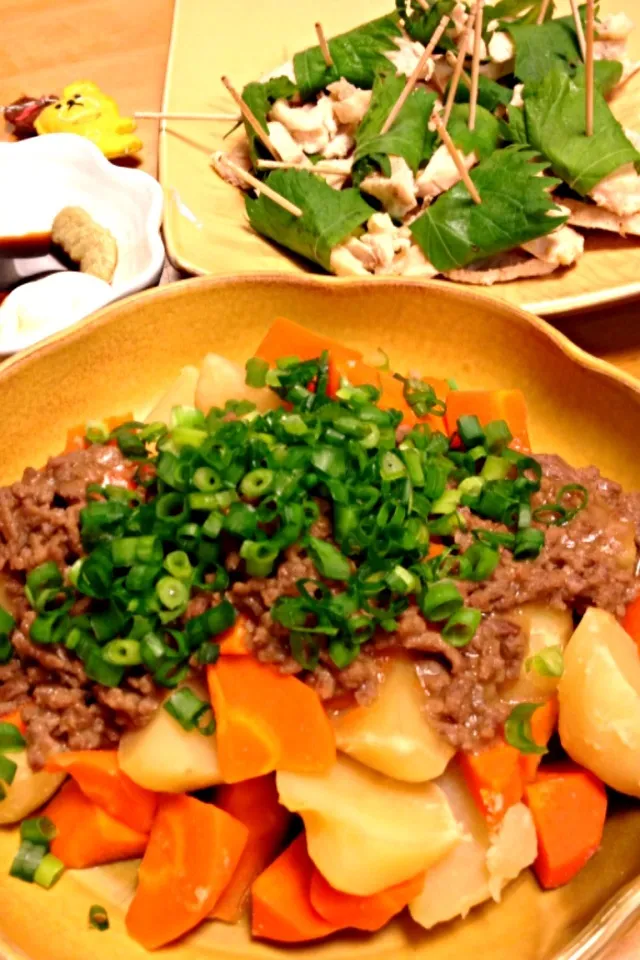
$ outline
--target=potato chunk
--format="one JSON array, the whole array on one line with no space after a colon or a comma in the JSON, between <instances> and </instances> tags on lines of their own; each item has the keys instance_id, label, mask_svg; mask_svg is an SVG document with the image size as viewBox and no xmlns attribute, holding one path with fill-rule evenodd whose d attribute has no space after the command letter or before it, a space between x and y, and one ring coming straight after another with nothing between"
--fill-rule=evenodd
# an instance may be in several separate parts
<instances>
[{"instance_id":1,"label":"potato chunk","mask_svg":"<svg viewBox=\"0 0 640 960\"><path fill-rule=\"evenodd\" d=\"M523 660L520 676L515 682L505 688L504 695L508 700L519 701L534 701L551 696L557 688L560 678L540 675L535 669L527 669L526 661L548 647L558 646L564 650L573 630L572 612L536 604L528 604L509 614L509 618L518 621L528 642L527 651Z\"/></svg>"},{"instance_id":2,"label":"potato chunk","mask_svg":"<svg viewBox=\"0 0 640 960\"><path fill-rule=\"evenodd\" d=\"M194 366L185 366L167 390L154 405L145 418L146 423L152 423L158 421L168 424L171 422L171 413L174 406L193 406L196 388L200 374L198 368Z\"/></svg>"},{"instance_id":3,"label":"potato chunk","mask_svg":"<svg viewBox=\"0 0 640 960\"><path fill-rule=\"evenodd\" d=\"M353 708L339 713L332 718L338 748L367 766L395 779L411 782L425 782L441 775L455 752L454 748L437 733L429 723L425 710L425 696L420 685L413 662L407 657L395 657L386 672L378 697L370 706Z\"/></svg>"},{"instance_id":4,"label":"potato chunk","mask_svg":"<svg viewBox=\"0 0 640 960\"><path fill-rule=\"evenodd\" d=\"M4 799L0 801L0 825L6 825L19 821L44 804L55 792L67 776L63 773L50 773L46 771L33 771L29 765L26 752L22 752L7 754L8 758L17 764L17 768L12 785L5 785L6 794Z\"/></svg>"},{"instance_id":5,"label":"potato chunk","mask_svg":"<svg viewBox=\"0 0 640 960\"><path fill-rule=\"evenodd\" d=\"M118 759L121 769L137 784L151 790L170 793L181 793L216 785L222 782L218 764L215 736L204 736L196 730L188 732L162 707L160 706L146 727L123 735L119 746ZM201 699L208 699L205 689L191 681L188 685Z\"/></svg>"},{"instance_id":6,"label":"potato chunk","mask_svg":"<svg viewBox=\"0 0 640 960\"><path fill-rule=\"evenodd\" d=\"M621 792L640 797L640 659L636 645L619 623L609 612L590 607L571 638L565 653L565 670L559 686L559 731L563 747L573 759L593 772L607 784Z\"/></svg>"},{"instance_id":7,"label":"potato chunk","mask_svg":"<svg viewBox=\"0 0 640 960\"><path fill-rule=\"evenodd\" d=\"M255 403L258 410L264 412L278 407L282 404L276 394L268 388L253 388L246 385L244 368L218 355L212 353L206 355L202 363L195 394L195 406L206 414L213 407L223 407L228 400L247 400Z\"/></svg>"},{"instance_id":8,"label":"potato chunk","mask_svg":"<svg viewBox=\"0 0 640 960\"><path fill-rule=\"evenodd\" d=\"M535 860L537 849L535 830L529 811L521 802L510 808L496 831L491 834L485 820L473 800L457 764L452 764L437 783L446 795L455 816L463 832L462 840L440 861L428 869L422 893L408 906L412 916L420 925L428 929L439 923L467 914L471 908L491 898L499 902L502 888Z\"/></svg>"},{"instance_id":9,"label":"potato chunk","mask_svg":"<svg viewBox=\"0 0 640 960\"><path fill-rule=\"evenodd\" d=\"M346 893L367 896L409 879L439 860L458 841L460 832L444 793L434 784L408 784L387 778L341 755L329 773L323 776L310 776L281 772L277 773L277 784L281 802L291 811L300 813L305 823L309 853L319 870L332 886Z\"/></svg>"}]
</instances>

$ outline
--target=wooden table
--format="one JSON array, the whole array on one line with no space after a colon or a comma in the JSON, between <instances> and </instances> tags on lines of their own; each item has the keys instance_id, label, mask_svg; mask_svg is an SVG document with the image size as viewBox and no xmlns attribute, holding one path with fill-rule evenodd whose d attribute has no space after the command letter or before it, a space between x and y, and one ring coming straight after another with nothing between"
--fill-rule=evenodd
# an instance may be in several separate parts
<instances>
[{"instance_id":1,"label":"wooden table","mask_svg":"<svg viewBox=\"0 0 640 960\"><path fill-rule=\"evenodd\" d=\"M35 95L59 92L64 85L75 80L88 79L95 81L116 99L123 114L160 108L171 25L172 0L0 0L0 103L8 103L23 93ZM640 301L618 307L607 307L588 313L557 319L555 324L584 349L615 364L640 377ZM145 144L141 167L153 174L157 173L158 124L151 121L140 121L140 132ZM629 960L640 955L640 930L629 935L607 955L607 960ZM9 139L2 130L0 139Z\"/></svg>"}]
</instances>

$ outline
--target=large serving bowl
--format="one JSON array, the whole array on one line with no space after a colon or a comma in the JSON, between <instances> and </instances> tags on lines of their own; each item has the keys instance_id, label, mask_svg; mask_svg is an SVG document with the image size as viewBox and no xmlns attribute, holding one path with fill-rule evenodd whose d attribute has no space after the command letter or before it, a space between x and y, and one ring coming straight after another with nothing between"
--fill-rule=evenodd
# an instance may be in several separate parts
<instances>
[{"instance_id":1,"label":"large serving bowl","mask_svg":"<svg viewBox=\"0 0 640 960\"><path fill-rule=\"evenodd\" d=\"M583 353L542 321L512 307L451 286L394 281L325 283L309 278L246 277L189 281L113 304L63 336L52 339L0 368L0 450L0 484L16 479L26 465L41 465L47 456L63 449L67 427L87 420L130 411L143 415L184 364L195 363L211 349L240 362L250 355L275 316L284 315L370 353L383 346L396 369L453 377L464 388L520 387L528 398L534 451L555 451L576 464L593 463L631 489L640 489L640 462L633 452L632 439L640 434L640 388L630 377ZM405 918L375 937L339 936L325 944L285 950L250 940L246 928L209 923L176 947L158 951L154 956L176 960L210 960L289 957L456 960L476 956L488 960L575 960L596 955L566 948L600 908L640 873L640 807L614 799L602 849L569 886L543 894L529 871L506 891L502 904L478 908L467 917L427 933ZM134 863L69 873L49 893L8 877L8 868L18 844L17 831L0 831L0 954L12 960L111 960L115 957L138 960L149 955L126 935L122 918L136 878ZM88 910L96 902L107 908L112 924L108 934L88 930ZM623 908L618 909L604 931L614 930Z\"/></svg>"}]
</instances>

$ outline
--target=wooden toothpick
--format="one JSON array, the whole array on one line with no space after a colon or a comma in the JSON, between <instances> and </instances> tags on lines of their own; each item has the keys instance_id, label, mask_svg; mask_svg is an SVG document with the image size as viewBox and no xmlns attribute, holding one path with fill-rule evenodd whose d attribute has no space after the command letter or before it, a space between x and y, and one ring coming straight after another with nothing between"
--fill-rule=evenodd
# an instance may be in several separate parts
<instances>
[{"instance_id":1,"label":"wooden toothpick","mask_svg":"<svg viewBox=\"0 0 640 960\"><path fill-rule=\"evenodd\" d=\"M271 170L278 169L284 170L289 169L299 169L317 173L349 176L350 170L343 169L338 163L327 160L321 160L314 164L309 161L296 162L290 161L272 161L259 159L257 163L259 169Z\"/></svg>"},{"instance_id":2,"label":"wooden toothpick","mask_svg":"<svg viewBox=\"0 0 640 960\"><path fill-rule=\"evenodd\" d=\"M460 40L458 56L456 58L451 51L447 51L447 60L450 64L453 58L454 67L443 115L443 125L447 127L460 80L464 72L463 68L465 59L469 52L469 42L475 19L475 11L470 15ZM471 86L470 80L468 85Z\"/></svg>"},{"instance_id":3,"label":"wooden toothpick","mask_svg":"<svg viewBox=\"0 0 640 960\"><path fill-rule=\"evenodd\" d=\"M459 152L447 131L439 115L434 113L432 119L437 131L453 160L462 180L467 188L473 200L477 204L481 204L481 198L475 185L471 179L469 173Z\"/></svg>"},{"instance_id":4,"label":"wooden toothpick","mask_svg":"<svg viewBox=\"0 0 640 960\"><path fill-rule=\"evenodd\" d=\"M239 115L223 113L200 113L178 112L146 111L135 111L133 117L137 119L160 120L180 120L213 121L238 122L242 119Z\"/></svg>"},{"instance_id":5,"label":"wooden toothpick","mask_svg":"<svg viewBox=\"0 0 640 960\"><path fill-rule=\"evenodd\" d=\"M446 28L450 20L449 15L445 15L441 19L439 23L413 72L408 79L401 93L386 119L381 130L381 135L387 133L399 114L407 99L424 73L429 59Z\"/></svg>"},{"instance_id":6,"label":"wooden toothpick","mask_svg":"<svg viewBox=\"0 0 640 960\"><path fill-rule=\"evenodd\" d=\"M480 50L482 39L483 13L483 0L476 0L475 11L474 36L474 41L472 65L468 128L473 131L475 127L479 80Z\"/></svg>"},{"instance_id":7,"label":"wooden toothpick","mask_svg":"<svg viewBox=\"0 0 640 960\"><path fill-rule=\"evenodd\" d=\"M227 76L222 76L221 81L237 104L242 114L250 125L258 137L274 158L278 159L282 159L281 155L271 140L268 134L263 128L249 107L235 88Z\"/></svg>"},{"instance_id":8,"label":"wooden toothpick","mask_svg":"<svg viewBox=\"0 0 640 960\"><path fill-rule=\"evenodd\" d=\"M263 194L268 197L275 203L296 217L300 217L304 214L300 208L281 195L240 166L226 157L219 151L211 156L212 162L224 164L240 178L253 187L259 194Z\"/></svg>"},{"instance_id":9,"label":"wooden toothpick","mask_svg":"<svg viewBox=\"0 0 640 960\"><path fill-rule=\"evenodd\" d=\"M586 39L586 57L585 62L586 82L585 86L586 94L586 132L587 136L592 136L594 131L594 18L594 0L587 0Z\"/></svg>"},{"instance_id":10,"label":"wooden toothpick","mask_svg":"<svg viewBox=\"0 0 640 960\"><path fill-rule=\"evenodd\" d=\"M543 0L536 22L537 25L540 25L544 22L550 2L550 0Z\"/></svg>"},{"instance_id":11,"label":"wooden toothpick","mask_svg":"<svg viewBox=\"0 0 640 960\"><path fill-rule=\"evenodd\" d=\"M583 60L586 60L586 46L585 35L578 7L577 0L570 0L571 8L573 16L578 42Z\"/></svg>"},{"instance_id":12,"label":"wooden toothpick","mask_svg":"<svg viewBox=\"0 0 640 960\"><path fill-rule=\"evenodd\" d=\"M319 22L315 22L315 28L320 48L327 67L333 67L334 63L322 26Z\"/></svg>"}]
</instances>

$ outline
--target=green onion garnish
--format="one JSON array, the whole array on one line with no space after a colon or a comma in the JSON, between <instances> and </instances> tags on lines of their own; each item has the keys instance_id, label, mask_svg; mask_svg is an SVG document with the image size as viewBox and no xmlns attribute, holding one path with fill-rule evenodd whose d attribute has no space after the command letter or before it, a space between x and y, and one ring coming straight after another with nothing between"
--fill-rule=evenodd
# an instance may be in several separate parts
<instances>
[{"instance_id":1,"label":"green onion garnish","mask_svg":"<svg viewBox=\"0 0 640 960\"><path fill-rule=\"evenodd\" d=\"M267 372L269 368L269 364L265 361L256 357L248 359L245 366L246 372L245 382L249 387L260 388L265 387Z\"/></svg>"},{"instance_id":2,"label":"green onion garnish","mask_svg":"<svg viewBox=\"0 0 640 960\"><path fill-rule=\"evenodd\" d=\"M0 752L19 752L25 749L26 745L26 741L20 731L12 723L0 722Z\"/></svg>"},{"instance_id":3,"label":"green onion garnish","mask_svg":"<svg viewBox=\"0 0 640 960\"><path fill-rule=\"evenodd\" d=\"M458 589L452 582L444 580L427 587L419 599L420 608L426 619L435 622L447 620L463 606L463 599Z\"/></svg>"},{"instance_id":4,"label":"green onion garnish","mask_svg":"<svg viewBox=\"0 0 640 960\"><path fill-rule=\"evenodd\" d=\"M184 730L189 731L195 728L200 717L211 709L210 704L202 700L187 686L174 691L164 703L164 708L181 726Z\"/></svg>"},{"instance_id":5,"label":"green onion garnish","mask_svg":"<svg viewBox=\"0 0 640 960\"><path fill-rule=\"evenodd\" d=\"M455 647L464 647L472 640L480 623L482 615L480 610L469 608L463 608L458 610L450 616L442 630L442 638Z\"/></svg>"},{"instance_id":6,"label":"green onion garnish","mask_svg":"<svg viewBox=\"0 0 640 960\"><path fill-rule=\"evenodd\" d=\"M526 659L525 664L526 669L537 673L541 676L558 678L562 676L564 671L564 661L563 650L560 645L551 645L544 648L533 656Z\"/></svg>"},{"instance_id":7,"label":"green onion garnish","mask_svg":"<svg viewBox=\"0 0 640 960\"><path fill-rule=\"evenodd\" d=\"M20 826L20 833L22 841L27 841L34 844L38 844L48 848L50 843L56 836L56 828L54 823L46 816L24 819Z\"/></svg>"},{"instance_id":8,"label":"green onion garnish","mask_svg":"<svg viewBox=\"0 0 640 960\"><path fill-rule=\"evenodd\" d=\"M0 780L7 785L12 785L17 770L17 766L16 762L3 755L0 754Z\"/></svg>"},{"instance_id":9,"label":"green onion garnish","mask_svg":"<svg viewBox=\"0 0 640 960\"><path fill-rule=\"evenodd\" d=\"M522 703L513 708L505 724L504 732L507 743L514 747L524 754L544 755L548 752L546 747L540 746L534 741L531 729L531 718L533 714L541 705L540 703Z\"/></svg>"},{"instance_id":10,"label":"green onion garnish","mask_svg":"<svg viewBox=\"0 0 640 960\"><path fill-rule=\"evenodd\" d=\"M59 859L52 854L48 852L44 856L37 867L33 879L35 883L43 888L48 890L57 882L64 872L65 866Z\"/></svg>"},{"instance_id":11,"label":"green onion garnish","mask_svg":"<svg viewBox=\"0 0 640 960\"><path fill-rule=\"evenodd\" d=\"M110 664L114 664L120 666L134 666L142 663L142 659L140 645L139 641L131 639L116 639L109 642L103 649L102 654L104 659Z\"/></svg>"},{"instance_id":12,"label":"green onion garnish","mask_svg":"<svg viewBox=\"0 0 640 960\"><path fill-rule=\"evenodd\" d=\"M28 841L23 841L13 861L9 871L10 876L30 883L34 881L37 870L47 853L47 847L39 843L35 844Z\"/></svg>"},{"instance_id":13,"label":"green onion garnish","mask_svg":"<svg viewBox=\"0 0 640 960\"><path fill-rule=\"evenodd\" d=\"M89 925L93 928L100 931L105 931L109 929L110 924L108 914L105 908L99 905L93 905L89 911Z\"/></svg>"}]
</instances>

